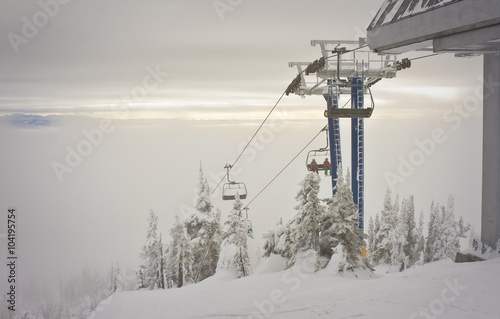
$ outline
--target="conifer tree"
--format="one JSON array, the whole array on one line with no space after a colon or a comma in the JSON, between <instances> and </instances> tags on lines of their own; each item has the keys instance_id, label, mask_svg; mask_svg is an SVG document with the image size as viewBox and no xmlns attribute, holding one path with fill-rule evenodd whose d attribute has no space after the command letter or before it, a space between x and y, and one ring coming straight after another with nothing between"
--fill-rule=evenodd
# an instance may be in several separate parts
<instances>
[{"instance_id":1,"label":"conifer tree","mask_svg":"<svg viewBox=\"0 0 500 319\"><path fill-rule=\"evenodd\" d=\"M435 204L434 201L431 204L428 226L428 234L426 239L425 248L425 262L430 262L434 260L434 255L436 254L436 250L439 244L438 239L440 228L441 221L439 213L439 204Z\"/></svg>"},{"instance_id":2,"label":"conifer tree","mask_svg":"<svg viewBox=\"0 0 500 319\"><path fill-rule=\"evenodd\" d=\"M417 248L418 242L418 235L416 226L415 217L414 196L410 195L403 210L403 217L406 224L405 228L406 234L406 243L404 249L405 256L407 256L409 261L408 266L415 264L418 260Z\"/></svg>"},{"instance_id":3,"label":"conifer tree","mask_svg":"<svg viewBox=\"0 0 500 319\"><path fill-rule=\"evenodd\" d=\"M210 198L210 188L207 180L204 176L201 163L200 162L199 177L198 196L196 204L196 210L186 220L186 229L193 248L193 255L194 259L193 270L194 275L193 279L198 282L214 274L216 269L219 256L219 251L221 239L220 212L214 213L212 204Z\"/></svg>"},{"instance_id":4,"label":"conifer tree","mask_svg":"<svg viewBox=\"0 0 500 319\"><path fill-rule=\"evenodd\" d=\"M110 295L117 291L122 290L123 288L123 281L120 267L118 263L115 266L112 262L110 271L108 275L108 291Z\"/></svg>"},{"instance_id":5,"label":"conifer tree","mask_svg":"<svg viewBox=\"0 0 500 319\"><path fill-rule=\"evenodd\" d=\"M217 270L222 272L228 270L234 272L238 278L248 276L251 272L247 241L247 225L242 213L243 205L238 195L237 195L233 205L233 208L228 217L228 219L225 223L225 230L220 250L220 254L217 266Z\"/></svg>"},{"instance_id":6,"label":"conifer tree","mask_svg":"<svg viewBox=\"0 0 500 319\"><path fill-rule=\"evenodd\" d=\"M391 258L391 265L397 267L400 272L409 267L409 260L405 252L405 248L408 243L407 237L408 231L408 224L405 217L407 208L407 200L403 199L400 212L398 215L396 226L392 232L391 230L391 241L392 241L390 254Z\"/></svg>"},{"instance_id":7,"label":"conifer tree","mask_svg":"<svg viewBox=\"0 0 500 319\"><path fill-rule=\"evenodd\" d=\"M193 282L193 271L192 267L194 261L191 244L188 237L184 224L179 217L176 215L174 223L170 231L171 237L171 241L166 251L166 269L167 285L170 287L174 286L181 287L186 284Z\"/></svg>"},{"instance_id":8,"label":"conifer tree","mask_svg":"<svg viewBox=\"0 0 500 319\"><path fill-rule=\"evenodd\" d=\"M392 247L391 232L395 230L398 212L399 210L399 197L397 197L393 205L391 202L392 201L391 194L391 190L387 189L384 202L384 206L380 214L379 221L380 225L374 236L374 250L372 254L373 258L373 263L376 265L382 263L391 264L391 253Z\"/></svg>"},{"instance_id":9,"label":"conifer tree","mask_svg":"<svg viewBox=\"0 0 500 319\"><path fill-rule=\"evenodd\" d=\"M420 212L419 221L419 225L417 229L417 243L416 250L417 262L415 262L419 265L423 265L425 261L425 256L424 252L425 248L425 239L423 234L424 222L424 215L423 211Z\"/></svg>"},{"instance_id":10,"label":"conifer tree","mask_svg":"<svg viewBox=\"0 0 500 319\"><path fill-rule=\"evenodd\" d=\"M290 257L286 256L287 246L288 228L284 225L282 220L280 217L280 221L275 225L275 227L263 235L264 241L264 247L263 245L264 250L263 257L268 257L272 254L282 255L284 257Z\"/></svg>"},{"instance_id":11,"label":"conifer tree","mask_svg":"<svg viewBox=\"0 0 500 319\"><path fill-rule=\"evenodd\" d=\"M160 276L160 267L161 263L160 252L160 242L157 233L157 222L158 218L152 209L151 209L148 216L148 228L146 237L146 241L142 248L141 256L144 262L140 269L144 275L144 286L153 289L160 286L161 279Z\"/></svg>"},{"instance_id":12,"label":"conifer tree","mask_svg":"<svg viewBox=\"0 0 500 319\"><path fill-rule=\"evenodd\" d=\"M372 255L374 250L375 238L375 227L373 218L370 215L368 226L368 231L366 235L367 241L367 258L372 259Z\"/></svg>"},{"instance_id":13,"label":"conifer tree","mask_svg":"<svg viewBox=\"0 0 500 319\"><path fill-rule=\"evenodd\" d=\"M369 267L366 260L363 260L361 253L364 242L362 238L363 234L358 226L359 214L357 209L353 201L353 197L350 185L350 175L348 170L344 180L341 168L339 168L335 194L327 211L324 216L321 228L320 240L323 252L328 253L326 256L331 256L335 252L341 255L341 259L338 265L338 272L349 270L353 271L357 268L364 268Z\"/></svg>"},{"instance_id":14,"label":"conifer tree","mask_svg":"<svg viewBox=\"0 0 500 319\"><path fill-rule=\"evenodd\" d=\"M289 237L292 244L291 248L292 252L291 265L293 265L297 252L312 249L319 253L319 240L320 224L324 209L319 198L318 198L320 178L318 174L314 173L310 173L305 176L303 181L299 184L301 187L296 197L299 204L294 208L298 211L293 220L290 229Z\"/></svg>"},{"instance_id":15,"label":"conifer tree","mask_svg":"<svg viewBox=\"0 0 500 319\"><path fill-rule=\"evenodd\" d=\"M450 195L448 201L447 207L442 207L441 225L438 240L440 242L439 249L437 249L434 256L434 260L438 260L446 258L454 259L459 248L459 236L457 228L457 224L455 219L454 210L454 199L453 195Z\"/></svg>"}]
</instances>

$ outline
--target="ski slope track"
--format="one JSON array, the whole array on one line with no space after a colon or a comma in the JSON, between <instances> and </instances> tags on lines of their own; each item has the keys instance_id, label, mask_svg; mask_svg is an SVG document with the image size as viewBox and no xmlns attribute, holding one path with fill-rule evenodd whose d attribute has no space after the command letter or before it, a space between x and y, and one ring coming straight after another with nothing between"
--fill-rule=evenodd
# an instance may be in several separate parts
<instances>
[{"instance_id":1,"label":"ski slope track","mask_svg":"<svg viewBox=\"0 0 500 319\"><path fill-rule=\"evenodd\" d=\"M299 318L464 318L500 318L500 257L482 262L456 264L449 260L432 263L410 269L400 273L387 273L383 267L378 268L374 275L363 274L344 276L336 274L328 268L313 274L307 274L295 268L277 272L254 274L248 277L233 280L217 275L200 283L180 288L165 290L118 292L103 301L89 318L103 319L172 318L282 318L290 319Z\"/></svg>"}]
</instances>

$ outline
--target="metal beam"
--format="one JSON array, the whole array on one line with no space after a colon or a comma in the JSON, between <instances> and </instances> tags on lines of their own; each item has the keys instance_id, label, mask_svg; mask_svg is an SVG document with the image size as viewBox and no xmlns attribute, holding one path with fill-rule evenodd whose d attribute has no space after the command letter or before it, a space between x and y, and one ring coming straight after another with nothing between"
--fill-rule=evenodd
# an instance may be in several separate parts
<instances>
[{"instance_id":1,"label":"metal beam","mask_svg":"<svg viewBox=\"0 0 500 319\"><path fill-rule=\"evenodd\" d=\"M433 44L434 52L449 51L455 52L460 51L462 52L468 49L471 51L484 51L490 48L490 52L498 50L499 43L494 40L500 39L500 24L455 34L439 38L433 40Z\"/></svg>"},{"instance_id":2,"label":"metal beam","mask_svg":"<svg viewBox=\"0 0 500 319\"><path fill-rule=\"evenodd\" d=\"M464 0L421 13L393 22L375 27L367 30L367 39L369 48L377 52L386 52L400 47L418 44L430 40L497 24L500 24L500 1L496 0Z\"/></svg>"},{"instance_id":3,"label":"metal beam","mask_svg":"<svg viewBox=\"0 0 500 319\"><path fill-rule=\"evenodd\" d=\"M498 84L500 83L500 56L496 54L484 55L484 85L483 92L484 96L483 107L483 165L482 200L481 241L491 247L496 247L497 241L500 237L500 88Z\"/></svg>"}]
</instances>

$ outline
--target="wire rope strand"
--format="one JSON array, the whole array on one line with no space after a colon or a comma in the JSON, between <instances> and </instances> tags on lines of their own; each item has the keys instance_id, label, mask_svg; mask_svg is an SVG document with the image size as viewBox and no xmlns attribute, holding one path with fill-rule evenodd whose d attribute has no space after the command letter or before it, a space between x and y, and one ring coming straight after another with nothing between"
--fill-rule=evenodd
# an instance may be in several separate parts
<instances>
[{"instance_id":1,"label":"wire rope strand","mask_svg":"<svg viewBox=\"0 0 500 319\"><path fill-rule=\"evenodd\" d=\"M211 194L214 194L222 182L228 175L229 171L231 170L241 157L250 144L261 129L272 113L278 105L282 99L286 92L287 91L284 91L274 105L270 111L250 139L238 156L228 169L225 174L219 182L215 187Z\"/></svg>"},{"instance_id":2,"label":"wire rope strand","mask_svg":"<svg viewBox=\"0 0 500 319\"><path fill-rule=\"evenodd\" d=\"M252 202L259 197L260 194L263 193L265 189L267 189L272 182L277 179L282 172L299 156L325 129L325 128L329 126L327 125L321 129L301 150L285 165L285 167L280 170L277 175L272 178L263 188L260 192L255 195L243 209L247 209Z\"/></svg>"},{"instance_id":3,"label":"wire rope strand","mask_svg":"<svg viewBox=\"0 0 500 319\"><path fill-rule=\"evenodd\" d=\"M410 59L408 60L413 61L421 59L430 57L435 56L441 54L439 53L435 53L431 54L423 56Z\"/></svg>"}]
</instances>

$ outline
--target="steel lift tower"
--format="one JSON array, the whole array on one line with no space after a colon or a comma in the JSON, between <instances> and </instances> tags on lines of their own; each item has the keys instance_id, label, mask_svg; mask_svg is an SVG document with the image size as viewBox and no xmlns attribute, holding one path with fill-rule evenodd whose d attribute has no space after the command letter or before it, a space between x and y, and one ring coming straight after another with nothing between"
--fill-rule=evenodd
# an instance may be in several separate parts
<instances>
[{"instance_id":1,"label":"steel lift tower","mask_svg":"<svg viewBox=\"0 0 500 319\"><path fill-rule=\"evenodd\" d=\"M320 45L322 57L312 63L302 62L290 62L289 67L297 67L299 73L286 90L286 94L294 93L303 97L307 95L322 95L328 103L324 115L328 120L329 136L332 189L334 194L337 177L337 169L342 166L340 124L339 118L351 118L351 183L354 201L359 211L359 218L358 225L363 231L364 227L364 162L365 158L364 153L364 119L370 117L374 108L374 103L371 93L370 87L383 78L393 78L399 70L410 67L410 61L405 58L402 62L396 61L397 55L377 54L368 49L362 50L366 45L365 38L361 38L357 41L314 40L310 42L312 46ZM340 107L341 95L350 95L350 108ZM365 107L365 97L369 97L370 107Z\"/></svg>"}]
</instances>

